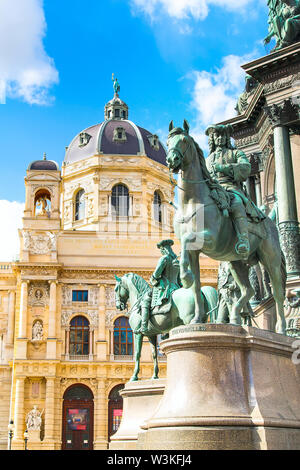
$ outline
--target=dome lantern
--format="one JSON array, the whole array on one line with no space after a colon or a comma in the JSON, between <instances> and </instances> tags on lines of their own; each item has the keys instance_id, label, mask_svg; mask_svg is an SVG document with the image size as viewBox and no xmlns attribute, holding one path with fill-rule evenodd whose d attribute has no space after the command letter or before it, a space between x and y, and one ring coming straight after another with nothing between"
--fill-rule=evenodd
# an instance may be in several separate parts
<instances>
[{"instance_id":1,"label":"dome lantern","mask_svg":"<svg viewBox=\"0 0 300 470\"><path fill-rule=\"evenodd\" d=\"M124 119L127 120L128 118L128 107L126 103L121 100L119 96L120 86L117 78L114 78L114 74L112 77L113 82L114 94L114 95L113 99L108 102L105 106L105 120L115 119L120 120Z\"/></svg>"}]
</instances>

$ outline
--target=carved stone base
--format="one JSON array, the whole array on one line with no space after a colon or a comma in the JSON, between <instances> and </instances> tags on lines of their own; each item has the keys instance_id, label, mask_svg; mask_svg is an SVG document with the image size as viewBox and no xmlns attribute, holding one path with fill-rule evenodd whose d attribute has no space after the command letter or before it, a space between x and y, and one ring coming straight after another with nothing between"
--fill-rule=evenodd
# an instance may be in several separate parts
<instances>
[{"instance_id":1,"label":"carved stone base","mask_svg":"<svg viewBox=\"0 0 300 470\"><path fill-rule=\"evenodd\" d=\"M280 240L281 246L285 256L286 260L287 273L288 277L300 277L300 240L299 223L290 221L288 222L282 222L279 224Z\"/></svg>"},{"instance_id":2,"label":"carved stone base","mask_svg":"<svg viewBox=\"0 0 300 470\"><path fill-rule=\"evenodd\" d=\"M293 339L279 334L251 327L211 324L178 326L170 332L170 338L161 343L161 349L167 356L167 381L164 395L156 411L145 425L146 431L138 437L137 449L157 450L204 449L214 450L231 449L300 449L300 366L292 363Z\"/></svg>"},{"instance_id":3,"label":"carved stone base","mask_svg":"<svg viewBox=\"0 0 300 470\"><path fill-rule=\"evenodd\" d=\"M109 445L109 449L119 450L132 449L136 449L136 444L139 433L143 432L140 426L153 414L162 397L164 391L166 380L164 379L159 379L157 380L145 380L134 382L130 382L126 384L124 389L120 393L123 398L123 414L120 426L116 434L111 437L111 441Z\"/></svg>"}]
</instances>

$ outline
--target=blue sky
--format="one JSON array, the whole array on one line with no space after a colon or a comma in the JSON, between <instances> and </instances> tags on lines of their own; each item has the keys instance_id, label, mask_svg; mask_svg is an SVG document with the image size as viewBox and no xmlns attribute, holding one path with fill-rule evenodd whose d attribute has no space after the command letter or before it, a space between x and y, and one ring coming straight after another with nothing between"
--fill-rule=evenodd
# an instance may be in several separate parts
<instances>
[{"instance_id":1,"label":"blue sky","mask_svg":"<svg viewBox=\"0 0 300 470\"><path fill-rule=\"evenodd\" d=\"M0 92L1 168L0 202L24 202L24 178L27 166L33 160L41 158L44 152L61 165L64 157L64 149L81 130L103 120L104 104L113 97L111 76L114 71L121 85L120 97L129 105L129 118L139 125L157 133L165 140L170 119L181 125L185 117L190 123L192 133L205 149L206 142L202 132L208 124L235 115L233 109L237 96L243 89L243 75L240 64L266 54L262 41L267 32L267 11L266 0L33 0L0 0Z\"/></svg>"}]
</instances>

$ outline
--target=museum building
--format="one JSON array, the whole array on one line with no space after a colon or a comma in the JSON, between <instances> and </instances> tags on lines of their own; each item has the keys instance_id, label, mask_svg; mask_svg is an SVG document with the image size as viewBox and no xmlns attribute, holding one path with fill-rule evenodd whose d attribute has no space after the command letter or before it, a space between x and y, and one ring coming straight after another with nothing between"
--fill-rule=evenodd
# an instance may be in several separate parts
<instances>
[{"instance_id":1,"label":"museum building","mask_svg":"<svg viewBox=\"0 0 300 470\"><path fill-rule=\"evenodd\" d=\"M0 449L24 449L24 435L29 419L33 422L31 435L25 434L26 446L30 449L107 449L111 434L117 430L122 414L122 397L118 394L133 373L133 336L126 313L116 310L114 292L115 274L120 277L129 272L135 272L148 281L159 258L158 241L168 238L174 239L174 251L179 254L180 249L173 230L173 207L168 203L174 199L174 186L171 182L166 164L166 150L156 135L128 120L128 107L115 92L113 99L106 104L104 121L79 133L67 148L62 167L44 157L29 164L25 176L25 208L20 235L20 253L18 262L0 264ZM216 287L218 264L203 256L201 263L202 284ZM151 378L153 366L149 343L145 337L142 352L140 378ZM160 376L165 377L166 360L160 355ZM8 425L11 420L10 435L8 440Z\"/></svg>"}]
</instances>

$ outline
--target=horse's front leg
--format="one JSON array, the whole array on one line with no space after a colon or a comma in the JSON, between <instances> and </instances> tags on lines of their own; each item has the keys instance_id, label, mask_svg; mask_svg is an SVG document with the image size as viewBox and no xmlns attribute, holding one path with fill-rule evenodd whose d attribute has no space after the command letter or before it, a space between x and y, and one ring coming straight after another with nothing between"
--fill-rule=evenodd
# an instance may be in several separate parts
<instances>
[{"instance_id":1,"label":"horse's front leg","mask_svg":"<svg viewBox=\"0 0 300 470\"><path fill-rule=\"evenodd\" d=\"M180 270L180 276L182 284L185 289L187 289L191 287L194 281L194 277L193 272L189 269L190 261L188 246L192 242L194 238L194 234L192 233L185 233L181 238L181 247Z\"/></svg>"},{"instance_id":2,"label":"horse's front leg","mask_svg":"<svg viewBox=\"0 0 300 470\"><path fill-rule=\"evenodd\" d=\"M194 293L195 303L195 314L191 322L192 323L206 323L206 316L204 306L204 301L201 292L200 269L199 262L199 251L193 250L189 252L191 272L192 271L194 275L194 283L192 289Z\"/></svg>"},{"instance_id":3,"label":"horse's front leg","mask_svg":"<svg viewBox=\"0 0 300 470\"><path fill-rule=\"evenodd\" d=\"M136 381L138 380L138 376L140 369L140 363L141 351L142 347L143 335L140 333L134 333L134 351L135 363L135 367L134 372L130 380L131 381Z\"/></svg>"},{"instance_id":4,"label":"horse's front leg","mask_svg":"<svg viewBox=\"0 0 300 470\"><path fill-rule=\"evenodd\" d=\"M241 261L232 261L230 264L230 268L232 275L240 290L241 295L237 302L234 303L230 312L229 322L232 324L239 325L241 324L241 313L246 306L248 302L254 294L254 290L251 285L249 279L249 268L246 264Z\"/></svg>"},{"instance_id":5,"label":"horse's front leg","mask_svg":"<svg viewBox=\"0 0 300 470\"><path fill-rule=\"evenodd\" d=\"M148 338L151 346L152 352L153 361L154 365L154 370L153 374L152 379L158 379L158 374L159 370L158 366L157 343L157 336L149 336Z\"/></svg>"}]
</instances>

